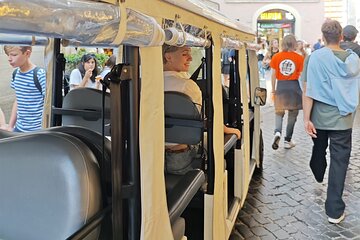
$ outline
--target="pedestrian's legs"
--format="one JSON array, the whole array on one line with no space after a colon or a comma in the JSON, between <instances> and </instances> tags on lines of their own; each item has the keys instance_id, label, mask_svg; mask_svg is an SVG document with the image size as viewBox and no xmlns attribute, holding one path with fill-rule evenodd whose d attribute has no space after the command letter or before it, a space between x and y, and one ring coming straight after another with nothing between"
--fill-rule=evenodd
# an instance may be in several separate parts
<instances>
[{"instance_id":1,"label":"pedestrian's legs","mask_svg":"<svg viewBox=\"0 0 360 240\"><path fill-rule=\"evenodd\" d=\"M281 133L282 131L283 118L285 113L285 111L283 110L275 110L275 128L274 133L275 135L277 131L278 132Z\"/></svg>"},{"instance_id":2,"label":"pedestrian's legs","mask_svg":"<svg viewBox=\"0 0 360 240\"><path fill-rule=\"evenodd\" d=\"M327 165L326 156L326 150L328 146L328 131L324 130L321 130L317 129L317 138L312 138L314 144L312 149L312 153L310 161L310 167L317 182L322 182L323 180Z\"/></svg>"},{"instance_id":3,"label":"pedestrian's legs","mask_svg":"<svg viewBox=\"0 0 360 240\"><path fill-rule=\"evenodd\" d=\"M262 78L264 79L265 77L265 70L262 65L262 61L258 61L258 66L259 72Z\"/></svg>"},{"instance_id":4,"label":"pedestrian's legs","mask_svg":"<svg viewBox=\"0 0 360 240\"><path fill-rule=\"evenodd\" d=\"M286 133L285 140L289 142L290 142L293 134L294 128L297 118L299 110L288 110L288 120L286 129Z\"/></svg>"},{"instance_id":5,"label":"pedestrian's legs","mask_svg":"<svg viewBox=\"0 0 360 240\"><path fill-rule=\"evenodd\" d=\"M327 198L325 204L326 214L331 218L339 218L343 213L345 208L345 204L342 198L346 174L349 162L351 151L351 142L352 128L347 130L329 131L330 145L330 164L328 181Z\"/></svg>"}]
</instances>

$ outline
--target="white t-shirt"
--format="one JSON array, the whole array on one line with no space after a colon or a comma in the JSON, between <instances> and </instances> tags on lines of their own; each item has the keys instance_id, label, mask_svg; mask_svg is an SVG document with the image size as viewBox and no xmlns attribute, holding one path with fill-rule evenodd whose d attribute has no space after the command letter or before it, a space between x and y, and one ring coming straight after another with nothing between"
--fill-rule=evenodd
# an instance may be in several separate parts
<instances>
[{"instance_id":1,"label":"white t-shirt","mask_svg":"<svg viewBox=\"0 0 360 240\"><path fill-rule=\"evenodd\" d=\"M183 93L189 96L192 100L197 106L200 112L201 109L202 101L202 96L201 91L197 84L192 80L191 80L189 75L187 72L165 71L164 72L164 91L175 91Z\"/></svg>"},{"instance_id":2,"label":"white t-shirt","mask_svg":"<svg viewBox=\"0 0 360 240\"><path fill-rule=\"evenodd\" d=\"M83 79L79 70L80 69L75 69L71 72L70 77L69 83L70 87L70 90L72 90L76 87L73 86L78 86L81 82ZM90 80L88 80L85 86L85 87L92 88L96 88L96 82L97 81L93 82Z\"/></svg>"}]
</instances>

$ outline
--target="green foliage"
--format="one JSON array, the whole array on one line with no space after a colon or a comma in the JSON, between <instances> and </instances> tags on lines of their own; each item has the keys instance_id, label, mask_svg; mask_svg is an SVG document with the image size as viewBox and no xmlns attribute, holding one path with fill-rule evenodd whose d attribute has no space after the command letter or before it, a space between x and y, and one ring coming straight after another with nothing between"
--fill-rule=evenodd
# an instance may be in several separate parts
<instances>
[{"instance_id":1,"label":"green foliage","mask_svg":"<svg viewBox=\"0 0 360 240\"><path fill-rule=\"evenodd\" d=\"M80 49L76 52L78 53L69 54L65 55L66 62L65 69L66 74L70 74L71 71L76 68L80 62L83 55L87 53L85 49ZM101 72L104 65L109 56L103 53L95 53L98 65L98 72Z\"/></svg>"}]
</instances>

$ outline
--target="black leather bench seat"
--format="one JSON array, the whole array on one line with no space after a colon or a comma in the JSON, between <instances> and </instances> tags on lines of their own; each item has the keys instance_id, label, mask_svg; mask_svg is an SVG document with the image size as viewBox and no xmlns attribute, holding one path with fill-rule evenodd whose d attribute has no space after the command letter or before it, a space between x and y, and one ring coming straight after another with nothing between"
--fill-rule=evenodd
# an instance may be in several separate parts
<instances>
[{"instance_id":1,"label":"black leather bench seat","mask_svg":"<svg viewBox=\"0 0 360 240\"><path fill-rule=\"evenodd\" d=\"M1 193L0 216L0 239L11 239L64 240L80 228L96 213L101 209L102 203L99 170L99 166L93 153L82 141L65 133L42 133L22 134L18 136L10 137L0 140L0 185ZM98 239L98 230L90 235L85 239Z\"/></svg>"}]
</instances>

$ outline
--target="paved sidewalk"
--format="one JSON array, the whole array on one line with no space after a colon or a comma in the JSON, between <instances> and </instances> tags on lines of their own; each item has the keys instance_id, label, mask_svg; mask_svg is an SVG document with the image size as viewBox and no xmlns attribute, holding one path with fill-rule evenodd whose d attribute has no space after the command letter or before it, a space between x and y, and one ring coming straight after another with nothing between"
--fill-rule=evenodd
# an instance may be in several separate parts
<instances>
[{"instance_id":1,"label":"paved sidewalk","mask_svg":"<svg viewBox=\"0 0 360 240\"><path fill-rule=\"evenodd\" d=\"M279 149L275 151L271 148L274 125L274 116L273 107L266 106L262 107L262 127L265 147L264 152L264 169L261 176L254 176L250 186L249 193L244 206L239 215L236 225L236 230L231 239L305 239L360 239L360 141L360 115L357 116L353 133L353 146L344 194L344 200L347 206L345 211L346 217L340 225L333 225L328 223L324 207L327 185L327 172L323 183L317 183L314 178L308 165L312 147L312 141L303 130L302 113L301 110L295 128L293 139L297 144L293 149L286 150L283 146L283 139L281 139ZM287 119L283 119L285 124Z\"/></svg>"}]
</instances>

